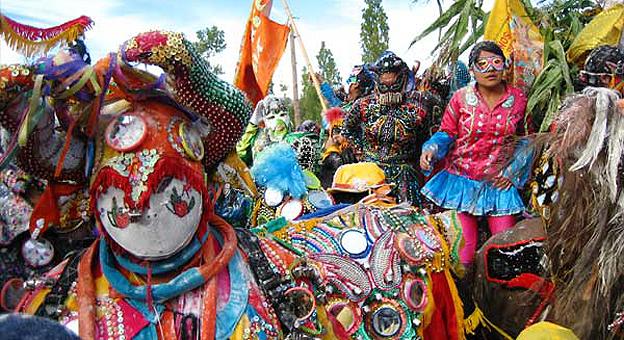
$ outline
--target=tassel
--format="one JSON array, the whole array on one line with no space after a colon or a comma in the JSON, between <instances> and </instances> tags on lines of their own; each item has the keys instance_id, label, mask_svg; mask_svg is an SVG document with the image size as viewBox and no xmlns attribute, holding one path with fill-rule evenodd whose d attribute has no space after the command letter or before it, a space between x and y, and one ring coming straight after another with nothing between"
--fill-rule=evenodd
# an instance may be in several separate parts
<instances>
[{"instance_id":1,"label":"tassel","mask_svg":"<svg viewBox=\"0 0 624 340\"><path fill-rule=\"evenodd\" d=\"M10 47L27 56L32 56L38 53L44 53L55 47L63 43L67 44L75 40L87 30L92 27L93 22L88 16L83 16L54 27L46 28L39 28L19 23L5 16L0 14L0 33Z\"/></svg>"},{"instance_id":2,"label":"tassel","mask_svg":"<svg viewBox=\"0 0 624 340\"><path fill-rule=\"evenodd\" d=\"M481 310L477 307L476 307L472 314L465 319L464 320L464 327L466 334L469 334L474 335L476 329L481 325L485 325L483 326L488 327L486 323L485 322L483 314Z\"/></svg>"}]
</instances>

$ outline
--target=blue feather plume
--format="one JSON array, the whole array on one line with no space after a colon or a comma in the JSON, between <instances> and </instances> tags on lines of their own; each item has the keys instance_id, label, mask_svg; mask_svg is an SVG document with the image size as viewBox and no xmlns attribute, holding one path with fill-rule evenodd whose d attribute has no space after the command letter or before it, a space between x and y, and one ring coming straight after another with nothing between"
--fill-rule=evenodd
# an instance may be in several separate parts
<instances>
[{"instance_id":1,"label":"blue feather plume","mask_svg":"<svg viewBox=\"0 0 624 340\"><path fill-rule=\"evenodd\" d=\"M302 198L307 192L303 171L297 160L295 152L288 144L282 143L277 143L266 148L254 159L254 163L251 169L251 172L256 182L260 186L268 188L270 187L277 189L295 198Z\"/></svg>"}]
</instances>

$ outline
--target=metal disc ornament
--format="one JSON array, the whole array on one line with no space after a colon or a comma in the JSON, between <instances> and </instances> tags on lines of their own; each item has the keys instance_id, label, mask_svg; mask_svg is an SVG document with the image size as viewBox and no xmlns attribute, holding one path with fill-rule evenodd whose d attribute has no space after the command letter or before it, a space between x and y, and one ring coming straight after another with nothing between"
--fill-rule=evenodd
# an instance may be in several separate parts
<instances>
[{"instance_id":1,"label":"metal disc ornament","mask_svg":"<svg viewBox=\"0 0 624 340\"><path fill-rule=\"evenodd\" d=\"M297 199L290 199L281 206L279 210L279 215L285 218L286 220L291 221L299 217L303 214L304 208L302 201Z\"/></svg>"},{"instance_id":2,"label":"metal disc ornament","mask_svg":"<svg viewBox=\"0 0 624 340\"><path fill-rule=\"evenodd\" d=\"M54 256L54 248L51 242L43 238L34 239L30 237L23 245L21 251L23 257L28 264L33 267L37 268L45 266L49 264L52 260Z\"/></svg>"},{"instance_id":3,"label":"metal disc ornament","mask_svg":"<svg viewBox=\"0 0 624 340\"><path fill-rule=\"evenodd\" d=\"M186 122L182 122L179 127L179 134L181 138L181 142L185 152L187 156L193 160L198 161L202 160L204 156L204 147L202 139L200 134L198 130L194 128L189 126Z\"/></svg>"},{"instance_id":4,"label":"metal disc ornament","mask_svg":"<svg viewBox=\"0 0 624 340\"><path fill-rule=\"evenodd\" d=\"M115 150L122 152L131 150L139 146L143 142L147 135L147 124L143 118L132 114L123 114L112 121L108 126L105 132L106 143Z\"/></svg>"},{"instance_id":5,"label":"metal disc ornament","mask_svg":"<svg viewBox=\"0 0 624 340\"><path fill-rule=\"evenodd\" d=\"M339 239L340 245L344 251L354 258L361 258L366 256L369 252L370 248L366 235L363 231L356 229L349 229L342 232Z\"/></svg>"},{"instance_id":6,"label":"metal disc ornament","mask_svg":"<svg viewBox=\"0 0 624 340\"><path fill-rule=\"evenodd\" d=\"M275 207L279 205L283 201L284 197L283 193L279 190L274 188L268 187L270 188L267 188L264 194L264 199L266 204L271 207Z\"/></svg>"}]
</instances>

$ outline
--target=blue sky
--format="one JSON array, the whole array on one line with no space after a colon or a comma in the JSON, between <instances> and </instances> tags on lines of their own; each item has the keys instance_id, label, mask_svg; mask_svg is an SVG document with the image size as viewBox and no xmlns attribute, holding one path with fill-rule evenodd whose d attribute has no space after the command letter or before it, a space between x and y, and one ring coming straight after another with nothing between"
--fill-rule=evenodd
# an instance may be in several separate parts
<instances>
[{"instance_id":1,"label":"blue sky","mask_svg":"<svg viewBox=\"0 0 624 340\"><path fill-rule=\"evenodd\" d=\"M224 52L215 57L214 61L222 65L225 72L224 79L231 81L234 75L241 39L253 0L57 0L0 0L0 12L16 20L35 26L51 26L84 15L90 16L96 24L86 35L86 41L93 59L97 60L110 51L115 51L122 42L137 33L152 29L166 29L184 32L188 38L195 39L195 31L205 27L215 25L224 30L227 46ZM299 30L313 63L322 41L331 49L336 59L339 70L344 79L352 66L360 62L359 35L363 0L290 0L289 4L295 16ZM409 42L438 16L438 10L433 0L428 3L414 4L409 0L383 0L383 5L389 19L390 35L390 48L409 63L419 60L425 65L431 63L430 51L437 37L437 33L410 49ZM274 84L286 84L290 89L291 79L289 46L274 76ZM2 42L0 46L0 63L5 64L23 61L18 54L12 51ZM274 0L272 19L283 23L287 20L280 0ZM303 57L298 50L298 70L303 66ZM484 8L490 7L493 0L486 0ZM448 5L452 1L444 1Z\"/></svg>"}]
</instances>

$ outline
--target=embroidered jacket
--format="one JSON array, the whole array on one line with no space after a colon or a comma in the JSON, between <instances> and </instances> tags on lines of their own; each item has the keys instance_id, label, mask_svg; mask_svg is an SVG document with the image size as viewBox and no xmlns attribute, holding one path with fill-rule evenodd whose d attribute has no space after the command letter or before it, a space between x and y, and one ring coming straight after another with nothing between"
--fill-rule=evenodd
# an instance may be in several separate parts
<instances>
[{"instance_id":1,"label":"embroidered jacket","mask_svg":"<svg viewBox=\"0 0 624 340\"><path fill-rule=\"evenodd\" d=\"M420 153L420 145L429 138L428 129L429 125L427 111L423 109L424 96L419 94L413 98L408 98L401 104L397 106L388 106L380 104L375 95L362 98L356 101L349 111L344 123L346 134L351 140L354 146L361 149L365 161L379 162L390 164L415 163Z\"/></svg>"},{"instance_id":2,"label":"embroidered jacket","mask_svg":"<svg viewBox=\"0 0 624 340\"><path fill-rule=\"evenodd\" d=\"M514 149L506 151L503 146L506 139L513 135L525 133L525 111L527 99L520 89L506 85L505 93L492 109L490 109L474 84L461 89L454 94L448 105L442 120L440 131L446 135L437 134L427 144L424 148L432 147L436 152L436 158L441 159L449 151L446 168L447 172L477 180L482 180L486 177L492 175L497 165L505 162L513 155ZM442 141L448 138L452 140L454 144Z\"/></svg>"}]
</instances>

